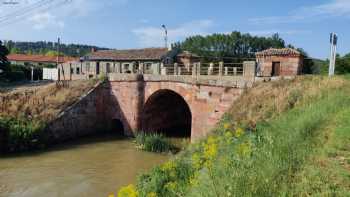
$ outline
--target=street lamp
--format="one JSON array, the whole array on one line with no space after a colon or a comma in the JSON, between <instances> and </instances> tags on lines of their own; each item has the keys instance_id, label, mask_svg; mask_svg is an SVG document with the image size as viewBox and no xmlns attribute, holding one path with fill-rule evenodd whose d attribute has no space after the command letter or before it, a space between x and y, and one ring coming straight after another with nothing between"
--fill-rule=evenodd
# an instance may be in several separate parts
<instances>
[{"instance_id":1,"label":"street lamp","mask_svg":"<svg viewBox=\"0 0 350 197\"><path fill-rule=\"evenodd\" d=\"M165 48L168 48L168 31L165 25L162 25L163 30L164 28L165 34L165 39L164 37L165 43Z\"/></svg>"}]
</instances>

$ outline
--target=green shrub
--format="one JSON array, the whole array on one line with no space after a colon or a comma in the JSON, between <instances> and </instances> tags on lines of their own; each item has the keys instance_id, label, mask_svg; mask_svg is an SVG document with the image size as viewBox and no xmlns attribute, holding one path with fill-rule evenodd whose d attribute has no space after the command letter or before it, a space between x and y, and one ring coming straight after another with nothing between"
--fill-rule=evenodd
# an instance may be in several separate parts
<instances>
[{"instance_id":1,"label":"green shrub","mask_svg":"<svg viewBox=\"0 0 350 197\"><path fill-rule=\"evenodd\" d=\"M44 138L44 131L45 125L41 122L22 119L6 118L0 117L0 131L4 132L6 137L4 140L6 144L4 146L5 152L17 152L30 150L44 147L46 142Z\"/></svg>"},{"instance_id":2,"label":"green shrub","mask_svg":"<svg viewBox=\"0 0 350 197\"><path fill-rule=\"evenodd\" d=\"M22 81L26 79L25 77L25 73L22 71L12 71L10 72L9 72L7 77L9 81L14 82L18 81Z\"/></svg>"},{"instance_id":3,"label":"green shrub","mask_svg":"<svg viewBox=\"0 0 350 197\"><path fill-rule=\"evenodd\" d=\"M155 152L159 153L166 152L174 151L176 149L171 143L164 135L156 133L147 133L141 132L136 135L135 141L138 147L143 150L151 152Z\"/></svg>"}]
</instances>

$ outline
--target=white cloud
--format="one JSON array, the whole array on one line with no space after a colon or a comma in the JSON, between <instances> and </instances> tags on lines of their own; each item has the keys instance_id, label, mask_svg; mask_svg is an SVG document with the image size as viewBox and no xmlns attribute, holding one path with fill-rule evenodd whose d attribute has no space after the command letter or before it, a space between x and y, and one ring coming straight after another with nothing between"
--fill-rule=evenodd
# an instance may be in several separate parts
<instances>
[{"instance_id":1,"label":"white cloud","mask_svg":"<svg viewBox=\"0 0 350 197\"><path fill-rule=\"evenodd\" d=\"M324 18L345 16L348 17L350 16L350 0L332 0L328 3L323 4L307 7L302 7L289 13L288 15L284 16L275 16L267 17L253 18L249 21L256 24L264 24L268 23L272 24L279 23L285 23L305 21L312 20L320 20Z\"/></svg>"},{"instance_id":2,"label":"white cloud","mask_svg":"<svg viewBox=\"0 0 350 197\"><path fill-rule=\"evenodd\" d=\"M200 35L204 35L208 34L208 32L209 28L213 26L213 21L211 20L200 20L198 21L194 21L187 23L181 25L177 27L168 29L169 43L172 43L180 40L185 38L189 36ZM141 47L148 47L163 46L164 40L164 30L160 27L141 27L143 28L138 28L131 31L139 38L140 42Z\"/></svg>"},{"instance_id":3,"label":"white cloud","mask_svg":"<svg viewBox=\"0 0 350 197\"><path fill-rule=\"evenodd\" d=\"M35 29L40 30L44 29L48 27L52 27L63 28L64 26L64 22L59 20L57 20L57 18L48 12L43 12L45 13L37 13L28 19L28 21L32 22L34 24L33 27Z\"/></svg>"},{"instance_id":4,"label":"white cloud","mask_svg":"<svg viewBox=\"0 0 350 197\"><path fill-rule=\"evenodd\" d=\"M9 24L15 27L20 26L26 25L30 26L34 29L38 30L38 29L42 30L46 28L54 28L52 27L63 28L65 25L65 21L73 18L80 17L85 17L104 8L112 5L112 4L120 6L126 4L130 0L116 0L112 1L108 0L44 0L18 0L19 4L16 5L0 6L0 27L3 23L7 25Z\"/></svg>"},{"instance_id":5,"label":"white cloud","mask_svg":"<svg viewBox=\"0 0 350 197\"><path fill-rule=\"evenodd\" d=\"M313 32L306 30L283 30L273 29L271 30L259 30L249 31L248 33L252 34L250 35L261 36L271 36L276 33L280 34L281 35L295 35L306 34L310 34Z\"/></svg>"}]
</instances>

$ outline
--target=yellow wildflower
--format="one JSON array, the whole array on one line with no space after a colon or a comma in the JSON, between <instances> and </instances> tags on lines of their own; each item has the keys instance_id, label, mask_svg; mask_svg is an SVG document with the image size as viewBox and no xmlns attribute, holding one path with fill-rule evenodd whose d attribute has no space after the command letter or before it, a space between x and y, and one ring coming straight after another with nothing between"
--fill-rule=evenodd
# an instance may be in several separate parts
<instances>
[{"instance_id":1,"label":"yellow wildflower","mask_svg":"<svg viewBox=\"0 0 350 197\"><path fill-rule=\"evenodd\" d=\"M157 197L157 194L155 192L151 192L147 194L147 197Z\"/></svg>"},{"instance_id":2,"label":"yellow wildflower","mask_svg":"<svg viewBox=\"0 0 350 197\"><path fill-rule=\"evenodd\" d=\"M192 165L193 165L195 169L201 169L202 167L202 160L199 154L197 153L196 153L192 155Z\"/></svg>"},{"instance_id":3,"label":"yellow wildflower","mask_svg":"<svg viewBox=\"0 0 350 197\"><path fill-rule=\"evenodd\" d=\"M176 189L177 185L177 183L175 182L169 182L165 185L165 189L166 188L169 190L174 191Z\"/></svg>"},{"instance_id":4,"label":"yellow wildflower","mask_svg":"<svg viewBox=\"0 0 350 197\"><path fill-rule=\"evenodd\" d=\"M229 129L231 125L229 124L231 123L225 123L224 125L224 129L227 130Z\"/></svg>"},{"instance_id":5,"label":"yellow wildflower","mask_svg":"<svg viewBox=\"0 0 350 197\"><path fill-rule=\"evenodd\" d=\"M235 135L237 138L238 138L244 134L244 130L242 128L238 128L237 130L236 128Z\"/></svg>"},{"instance_id":6,"label":"yellow wildflower","mask_svg":"<svg viewBox=\"0 0 350 197\"><path fill-rule=\"evenodd\" d=\"M209 144L209 139L207 144L205 144L204 149L204 155L205 159L209 159L209 160L214 158L217 154L217 144L213 142L210 142Z\"/></svg>"},{"instance_id":7,"label":"yellow wildflower","mask_svg":"<svg viewBox=\"0 0 350 197\"><path fill-rule=\"evenodd\" d=\"M227 144L230 144L232 141L233 136L232 132L228 131L224 134L224 138Z\"/></svg>"},{"instance_id":8,"label":"yellow wildflower","mask_svg":"<svg viewBox=\"0 0 350 197\"><path fill-rule=\"evenodd\" d=\"M194 176L190 178L189 182L190 186L197 186L198 184L198 179Z\"/></svg>"},{"instance_id":9,"label":"yellow wildflower","mask_svg":"<svg viewBox=\"0 0 350 197\"><path fill-rule=\"evenodd\" d=\"M121 188L118 193L118 197L137 197L138 195L138 194L134 185L127 185L129 186L123 187Z\"/></svg>"},{"instance_id":10,"label":"yellow wildflower","mask_svg":"<svg viewBox=\"0 0 350 197\"><path fill-rule=\"evenodd\" d=\"M164 171L171 171L175 169L176 168L176 164L174 162L170 161L167 162L161 166L161 169Z\"/></svg>"},{"instance_id":11,"label":"yellow wildflower","mask_svg":"<svg viewBox=\"0 0 350 197\"><path fill-rule=\"evenodd\" d=\"M239 155L242 156L246 156L250 154L251 152L251 143L249 142L245 142L247 143L243 143L239 145L237 150Z\"/></svg>"},{"instance_id":12,"label":"yellow wildflower","mask_svg":"<svg viewBox=\"0 0 350 197\"><path fill-rule=\"evenodd\" d=\"M114 194L110 194L110 195L107 196L109 197L115 197L115 195Z\"/></svg>"},{"instance_id":13,"label":"yellow wildflower","mask_svg":"<svg viewBox=\"0 0 350 197\"><path fill-rule=\"evenodd\" d=\"M215 144L217 141L218 140L217 137L211 136L209 138L208 136L207 143L208 144ZM204 143L204 145L205 145L205 144Z\"/></svg>"}]
</instances>

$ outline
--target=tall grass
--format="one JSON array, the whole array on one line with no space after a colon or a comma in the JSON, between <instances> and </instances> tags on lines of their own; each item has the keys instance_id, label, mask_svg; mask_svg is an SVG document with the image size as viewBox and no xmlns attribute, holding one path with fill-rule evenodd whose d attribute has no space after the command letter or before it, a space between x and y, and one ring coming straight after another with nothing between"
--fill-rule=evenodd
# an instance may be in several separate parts
<instances>
[{"instance_id":1,"label":"tall grass","mask_svg":"<svg viewBox=\"0 0 350 197\"><path fill-rule=\"evenodd\" d=\"M159 153L166 152L171 152L176 150L176 147L173 145L172 144L169 139L167 139L164 135L157 133L150 133L140 132L138 133L137 133L135 138L135 142L140 149L151 152L155 152Z\"/></svg>"},{"instance_id":2,"label":"tall grass","mask_svg":"<svg viewBox=\"0 0 350 197\"><path fill-rule=\"evenodd\" d=\"M44 134L45 125L44 123L36 121L22 119L10 118L4 118L0 117L0 131L3 132L3 144L1 144L3 152L15 152L24 151L41 148L44 148L46 144L45 133Z\"/></svg>"},{"instance_id":3,"label":"tall grass","mask_svg":"<svg viewBox=\"0 0 350 197\"><path fill-rule=\"evenodd\" d=\"M91 80L83 80L81 81L72 81L68 88L62 88L58 87L54 84L51 84L33 88L23 87L10 92L0 93L0 116L5 117L14 117L19 118L24 117L28 119L34 119L42 121L49 121L53 119L63 110L75 102L85 93L93 88L97 81Z\"/></svg>"}]
</instances>

